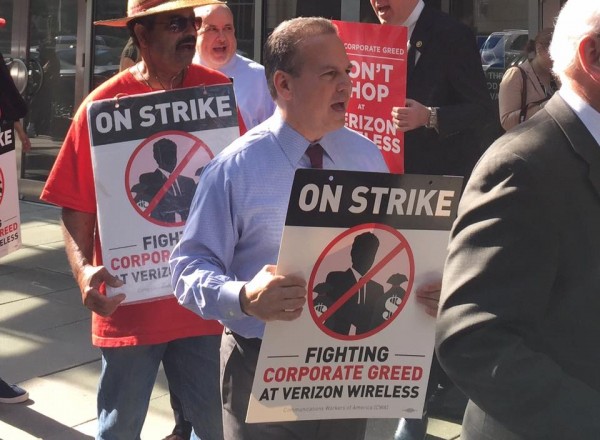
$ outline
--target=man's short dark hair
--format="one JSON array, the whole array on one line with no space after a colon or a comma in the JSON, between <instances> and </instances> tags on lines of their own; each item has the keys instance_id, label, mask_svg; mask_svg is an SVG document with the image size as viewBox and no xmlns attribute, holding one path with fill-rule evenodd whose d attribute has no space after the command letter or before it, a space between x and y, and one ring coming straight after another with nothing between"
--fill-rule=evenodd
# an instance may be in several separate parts
<instances>
[{"instance_id":1,"label":"man's short dark hair","mask_svg":"<svg viewBox=\"0 0 600 440\"><path fill-rule=\"evenodd\" d=\"M298 53L303 41L309 37L326 34L337 34L337 29L330 20L319 17L299 17L281 23L271 34L265 43L263 54L264 54L264 61L265 73L270 94L275 99L277 95L273 80L275 72L279 70L295 76L299 75L302 63Z\"/></svg>"}]
</instances>

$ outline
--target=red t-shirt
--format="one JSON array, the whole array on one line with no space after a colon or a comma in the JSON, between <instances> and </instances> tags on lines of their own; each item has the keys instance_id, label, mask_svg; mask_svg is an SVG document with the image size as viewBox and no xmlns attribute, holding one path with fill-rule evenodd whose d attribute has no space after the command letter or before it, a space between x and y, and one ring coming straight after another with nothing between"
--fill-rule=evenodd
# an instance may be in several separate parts
<instances>
[{"instance_id":1,"label":"red t-shirt","mask_svg":"<svg viewBox=\"0 0 600 440\"><path fill-rule=\"evenodd\" d=\"M96 214L96 200L87 117L87 104L92 101L113 98L120 94L131 95L149 92L149 87L136 79L128 69L108 80L90 94L79 107L42 192L41 199L57 205L78 211ZM158 344L181 338L203 335L216 335L222 333L222 327L217 321L205 320L179 305L174 296L150 302L121 305L110 317L102 317L93 312L92 317L92 341L95 346L104 347L113 347L135 345ZM229 83L229 79L219 72L197 65L190 65L181 87ZM94 249L94 264L102 265L100 244L97 234ZM242 121L238 114L240 129L243 133L245 129Z\"/></svg>"}]
</instances>

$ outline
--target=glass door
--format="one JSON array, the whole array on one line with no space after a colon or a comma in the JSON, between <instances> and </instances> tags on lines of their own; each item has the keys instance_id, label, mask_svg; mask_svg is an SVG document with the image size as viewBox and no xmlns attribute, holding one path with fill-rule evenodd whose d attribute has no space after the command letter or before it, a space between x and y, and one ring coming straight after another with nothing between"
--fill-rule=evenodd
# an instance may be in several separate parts
<instances>
[{"instance_id":1,"label":"glass door","mask_svg":"<svg viewBox=\"0 0 600 440\"><path fill-rule=\"evenodd\" d=\"M76 93L82 86L81 75L83 63L84 43L83 39L85 15L85 0L30 0L28 19L29 23L29 32L27 46L27 62L29 73L29 82L25 97L29 105L29 112L24 122L24 126L31 141L32 147L30 151L21 153L20 183L21 191L24 198L36 200L53 164L77 107L82 92Z\"/></svg>"}]
</instances>

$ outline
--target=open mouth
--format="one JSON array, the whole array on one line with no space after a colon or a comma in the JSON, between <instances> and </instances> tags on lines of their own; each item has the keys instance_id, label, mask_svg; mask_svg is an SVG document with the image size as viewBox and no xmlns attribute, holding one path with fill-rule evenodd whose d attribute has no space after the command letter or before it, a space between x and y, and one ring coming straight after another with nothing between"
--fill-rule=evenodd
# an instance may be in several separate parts
<instances>
[{"instance_id":1,"label":"open mouth","mask_svg":"<svg viewBox=\"0 0 600 440\"><path fill-rule=\"evenodd\" d=\"M378 15L384 15L390 11L390 9L389 5L384 5L386 6L377 6L376 10L377 10Z\"/></svg>"},{"instance_id":2,"label":"open mouth","mask_svg":"<svg viewBox=\"0 0 600 440\"><path fill-rule=\"evenodd\" d=\"M217 53L218 54L222 54L226 53L227 49L227 47L225 46L218 46L213 48L213 52Z\"/></svg>"},{"instance_id":3,"label":"open mouth","mask_svg":"<svg viewBox=\"0 0 600 440\"><path fill-rule=\"evenodd\" d=\"M334 111L339 112L345 112L346 110L346 106L347 106L345 101L340 101L342 102L337 102L331 105L331 107Z\"/></svg>"}]
</instances>

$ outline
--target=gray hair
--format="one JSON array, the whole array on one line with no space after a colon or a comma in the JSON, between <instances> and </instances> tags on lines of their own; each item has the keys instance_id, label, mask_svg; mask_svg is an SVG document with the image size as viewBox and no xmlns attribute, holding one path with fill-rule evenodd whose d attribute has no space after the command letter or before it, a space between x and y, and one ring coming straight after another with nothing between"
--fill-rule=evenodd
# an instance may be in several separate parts
<instances>
[{"instance_id":1,"label":"gray hair","mask_svg":"<svg viewBox=\"0 0 600 440\"><path fill-rule=\"evenodd\" d=\"M574 67L577 59L579 44L583 38L596 34L600 34L600 3L596 0L568 0L560 12L555 25L553 37L550 46L550 55L553 61L553 70L560 78L563 83L567 82Z\"/></svg>"},{"instance_id":2,"label":"gray hair","mask_svg":"<svg viewBox=\"0 0 600 440\"><path fill-rule=\"evenodd\" d=\"M288 73L293 76L299 75L302 63L301 57L299 51L303 41L308 38L313 36L327 34L337 34L337 29L330 20L318 17L300 17L285 21L278 25L266 41L264 48L263 58L268 87L271 95L274 99L278 96L273 82L274 74L278 70Z\"/></svg>"}]
</instances>

